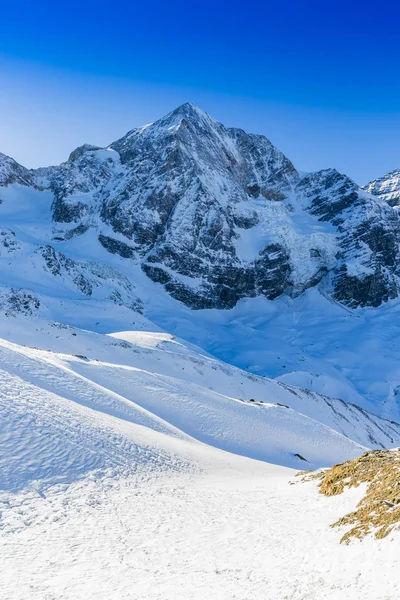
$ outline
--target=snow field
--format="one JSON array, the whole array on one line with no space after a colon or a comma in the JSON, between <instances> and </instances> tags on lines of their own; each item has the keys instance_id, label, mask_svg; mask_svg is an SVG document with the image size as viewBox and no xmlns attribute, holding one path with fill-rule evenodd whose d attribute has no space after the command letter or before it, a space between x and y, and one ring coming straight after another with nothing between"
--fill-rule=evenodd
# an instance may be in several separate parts
<instances>
[{"instance_id":1,"label":"snow field","mask_svg":"<svg viewBox=\"0 0 400 600\"><path fill-rule=\"evenodd\" d=\"M22 493L9 500L5 529L1 535L0 569L1 573L0 596L9 600L42 599L73 600L77 598L92 600L115 598L121 600L178 600L211 598L221 600L360 600L395 600L398 596L400 573L396 538L392 536L384 540L369 539L346 546L339 544L340 531L330 529L328 525L355 506L360 490L335 498L319 496L314 484L296 482L292 486L294 472L211 450L210 455L196 458L203 468L197 473L165 473L154 478L141 472L125 477L118 476L86 479L65 489L55 486L44 498L33 492Z\"/></svg>"}]
</instances>

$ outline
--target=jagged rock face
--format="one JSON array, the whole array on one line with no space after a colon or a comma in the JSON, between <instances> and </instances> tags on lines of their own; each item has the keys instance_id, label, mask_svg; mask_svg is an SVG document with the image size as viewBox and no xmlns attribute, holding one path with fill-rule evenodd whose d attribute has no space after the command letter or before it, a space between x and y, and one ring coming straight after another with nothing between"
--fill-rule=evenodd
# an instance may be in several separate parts
<instances>
[{"instance_id":1,"label":"jagged rock face","mask_svg":"<svg viewBox=\"0 0 400 600\"><path fill-rule=\"evenodd\" d=\"M363 189L387 202L390 206L395 207L400 206L400 170L395 170L382 177L372 181L366 185Z\"/></svg>"},{"instance_id":2,"label":"jagged rock face","mask_svg":"<svg viewBox=\"0 0 400 600\"><path fill-rule=\"evenodd\" d=\"M105 265L97 263L72 260L60 252L55 250L52 246L47 245L38 248L36 252L39 258L43 260L43 267L45 271L49 272L55 277L64 279L65 283L85 296L91 297L97 289L97 295L118 304L123 305L140 312L142 308L141 303L136 296L133 284L125 277L120 273ZM104 292L101 288L105 288Z\"/></svg>"},{"instance_id":3,"label":"jagged rock face","mask_svg":"<svg viewBox=\"0 0 400 600\"><path fill-rule=\"evenodd\" d=\"M285 293L293 297L318 284L336 300L351 307L376 306L398 295L400 223L397 210L359 188L352 180L332 169L301 176L289 160L264 137L225 127L191 104L186 104L155 123L132 131L106 149L85 145L72 152L68 161L57 167L32 171L8 163L7 169L22 178L19 183L50 189L54 195L52 213L57 236L53 239L61 242L84 234L94 228L100 246L128 261L133 259L153 281L158 282L174 297L192 308L231 308L242 298L263 295L271 300ZM57 261L68 272L68 258ZM48 249L47 263L57 266Z\"/></svg>"},{"instance_id":4,"label":"jagged rock face","mask_svg":"<svg viewBox=\"0 0 400 600\"><path fill-rule=\"evenodd\" d=\"M194 308L233 307L240 298L263 293L272 299L287 290L290 267L286 250L280 243L267 244L249 265L237 256L235 243L240 231L256 226L258 222L257 210L247 208L249 198L261 198L265 201L280 202L291 194L300 177L291 162L263 136L249 135L239 129L228 129L192 105L188 103L152 125L132 131L105 151L83 146L73 152L68 162L53 170L50 177L50 185L55 195L53 218L58 222L89 223L95 214L130 241L125 248L101 235L99 242L112 252L129 258L134 250L142 257L143 270L154 280L162 282L173 296Z\"/></svg>"},{"instance_id":5,"label":"jagged rock face","mask_svg":"<svg viewBox=\"0 0 400 600\"><path fill-rule=\"evenodd\" d=\"M48 175L51 189L55 197L53 205L53 217L56 222L78 222L93 215L101 206L101 200L107 193L105 189L111 178L116 177L115 162L119 163L119 157L116 153L109 150L102 150L90 145L84 145L71 153L68 161L57 168L50 168Z\"/></svg>"},{"instance_id":6,"label":"jagged rock face","mask_svg":"<svg viewBox=\"0 0 400 600\"><path fill-rule=\"evenodd\" d=\"M332 272L332 289L333 297L340 302L354 308L358 306L376 306L398 295L399 285L399 258L400 224L398 213L382 202L376 202L368 195L362 192L353 181L333 170L313 174L303 180L299 186L311 200L308 210L322 221L327 221L335 226L338 245L337 263Z\"/></svg>"},{"instance_id":7,"label":"jagged rock face","mask_svg":"<svg viewBox=\"0 0 400 600\"><path fill-rule=\"evenodd\" d=\"M19 250L21 246L16 238L16 235L14 231L7 229L0 229L0 256L8 256L13 254Z\"/></svg>"},{"instance_id":8,"label":"jagged rock face","mask_svg":"<svg viewBox=\"0 0 400 600\"><path fill-rule=\"evenodd\" d=\"M116 230L134 239L147 253L142 267L153 280L162 282L171 295L194 308L231 308L242 297L257 295L262 287L268 297L275 297L284 291L289 267L285 250L279 244L272 244L251 264L244 264L237 255L235 242L240 229L249 229L258 223L257 211L245 207L250 197L263 195L281 199L290 194L299 177L292 164L264 137L246 134L240 130L227 129L191 105L186 105L155 124L131 133L111 146L120 153L122 162L136 171L129 188L134 190L136 209L132 212L132 196L125 197L122 204L123 211L121 216L121 204L115 201L104 209L103 216ZM144 163L147 170L143 173L141 168Z\"/></svg>"}]
</instances>

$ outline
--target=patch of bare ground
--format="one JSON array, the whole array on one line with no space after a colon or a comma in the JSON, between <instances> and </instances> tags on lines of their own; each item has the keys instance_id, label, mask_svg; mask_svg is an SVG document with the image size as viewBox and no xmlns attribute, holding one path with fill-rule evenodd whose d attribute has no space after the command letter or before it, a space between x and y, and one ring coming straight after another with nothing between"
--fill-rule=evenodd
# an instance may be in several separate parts
<instances>
[{"instance_id":1,"label":"patch of bare ground","mask_svg":"<svg viewBox=\"0 0 400 600\"><path fill-rule=\"evenodd\" d=\"M386 537L391 531L400 527L400 449L393 450L386 450L368 451L358 458L336 465L329 469L313 473L304 471L298 474L305 480L320 480L319 487L320 493L329 496L339 495L347 488L359 487L363 483L367 484L366 493L358 504L356 510L344 516L330 526L334 527L351 526L341 539L341 543L348 543L354 538L361 539L372 532L379 539Z\"/></svg>"}]
</instances>

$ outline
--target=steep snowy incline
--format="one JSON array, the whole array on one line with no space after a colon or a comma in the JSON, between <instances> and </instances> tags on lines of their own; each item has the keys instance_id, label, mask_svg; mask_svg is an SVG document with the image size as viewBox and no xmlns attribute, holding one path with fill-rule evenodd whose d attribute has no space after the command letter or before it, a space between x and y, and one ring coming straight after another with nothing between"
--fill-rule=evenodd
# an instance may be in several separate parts
<instances>
[{"instance_id":1,"label":"steep snowy incline","mask_svg":"<svg viewBox=\"0 0 400 600\"><path fill-rule=\"evenodd\" d=\"M30 480L70 481L98 468L134 469L137 461L147 457L150 462L163 462L155 451L146 453L142 436L135 437L135 430L130 423L179 437L181 431L209 445L235 453L294 467L328 465L336 461L359 455L365 448L340 435L317 422L288 409L271 404L264 407L247 405L237 400L211 392L202 387L138 369L124 369L98 364L89 371L65 357L61 365L50 359L43 364L43 357L23 358L12 350L2 348L0 366L9 375L3 375L2 406L5 420L4 443L1 448L3 485L15 488ZM160 443L157 435L153 434L155 450ZM299 457L306 455L308 462Z\"/></svg>"},{"instance_id":2,"label":"steep snowy incline","mask_svg":"<svg viewBox=\"0 0 400 600\"><path fill-rule=\"evenodd\" d=\"M116 468L130 471L143 460L162 466L166 452L179 452L180 443L198 443L261 460L299 469L330 465L359 455L367 448L382 448L400 445L400 425L383 420L345 402L250 375L198 351L167 334L159 333L127 332L108 337L28 317L2 318L0 346L1 402L5 426L2 436L2 485L21 486L27 480L71 481L95 469ZM35 347L20 344L30 339L35 342ZM172 468L175 461L171 457L166 461Z\"/></svg>"},{"instance_id":3,"label":"steep snowy incline","mask_svg":"<svg viewBox=\"0 0 400 600\"><path fill-rule=\"evenodd\" d=\"M182 470L188 467L188 461L173 455L173 444L158 439L157 435L149 436L141 423L161 431L168 431L168 427L157 426L156 421L131 408L135 423L118 418L97 408L97 404L101 406L101 394L92 389L93 401L86 404L79 395L81 391L79 384L75 386L76 399L70 400L60 390L60 395L47 391L45 384L33 383L36 366L39 383L43 372L43 366L23 360L18 363L31 369L29 375L12 373L7 370L8 359L20 359L12 353L6 356L3 348L0 353L0 410L2 426L0 440L0 490L34 489L39 492L54 484L68 484L89 475L100 477L106 470L114 470L121 474L133 473L142 467L149 471L176 469ZM60 376L59 390L64 380ZM48 378L53 374L49 368Z\"/></svg>"}]
</instances>

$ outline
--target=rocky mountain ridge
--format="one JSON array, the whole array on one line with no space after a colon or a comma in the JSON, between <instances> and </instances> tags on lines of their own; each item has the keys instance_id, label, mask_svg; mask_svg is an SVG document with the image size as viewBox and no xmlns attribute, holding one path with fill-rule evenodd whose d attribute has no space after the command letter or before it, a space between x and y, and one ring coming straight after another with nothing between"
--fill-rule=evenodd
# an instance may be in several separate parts
<instances>
[{"instance_id":1,"label":"rocky mountain ridge","mask_svg":"<svg viewBox=\"0 0 400 600\"><path fill-rule=\"evenodd\" d=\"M390 206L395 207L400 206L400 169L396 169L383 176L372 181L363 187L367 192L376 196L387 202Z\"/></svg>"}]
</instances>

